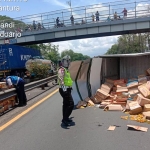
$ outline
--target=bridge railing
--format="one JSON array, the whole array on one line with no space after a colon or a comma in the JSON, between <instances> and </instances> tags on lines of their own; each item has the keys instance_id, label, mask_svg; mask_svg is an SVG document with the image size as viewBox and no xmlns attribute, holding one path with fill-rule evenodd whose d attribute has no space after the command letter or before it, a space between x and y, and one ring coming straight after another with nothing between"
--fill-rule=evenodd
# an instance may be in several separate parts
<instances>
[{"instance_id":1,"label":"bridge railing","mask_svg":"<svg viewBox=\"0 0 150 150\"><path fill-rule=\"evenodd\" d=\"M42 30L49 29L53 30L54 29L62 27L66 27L70 26L86 24L97 23L112 21L122 20L127 19L132 19L144 17L150 17L150 0L141 1L143 0L137 1L127 0L125 1L119 1L111 3L105 3L86 6L72 8L70 9L57 10L57 11L43 13L41 14L37 14L15 18L13 22L13 20L6 20L0 21L0 25L2 23L7 23L14 22L14 27L12 28L1 28L0 34L2 31L7 32L29 32ZM124 8L128 9L127 10L127 16L125 19L123 11ZM96 17L95 14L98 10L99 14L99 21L96 21ZM56 19L58 16L60 21L59 25L56 24ZM71 16L72 14L74 18L74 22L71 22L70 18ZM114 18L114 13L116 12L117 14L117 19ZM36 26L33 25L33 21L35 21ZM92 19L92 15L94 15L94 20ZM110 20L108 20L108 15L110 18Z\"/></svg>"}]
</instances>

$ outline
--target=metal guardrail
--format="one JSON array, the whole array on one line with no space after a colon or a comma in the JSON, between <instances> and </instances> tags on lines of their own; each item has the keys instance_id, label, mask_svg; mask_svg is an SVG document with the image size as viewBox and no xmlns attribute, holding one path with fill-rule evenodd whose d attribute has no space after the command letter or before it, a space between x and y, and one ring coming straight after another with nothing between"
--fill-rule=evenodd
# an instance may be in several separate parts
<instances>
[{"instance_id":1,"label":"metal guardrail","mask_svg":"<svg viewBox=\"0 0 150 150\"><path fill-rule=\"evenodd\" d=\"M29 32L42 30L49 29L53 30L57 28L56 22L56 18L59 17L61 25L58 27L67 27L75 25L89 24L97 22L101 23L102 22L107 22L108 20L107 21L108 16L110 17L111 21L113 21L117 20L117 19L114 18L114 13L117 12L118 19L119 20L128 19L132 19L144 17L149 17L150 15L150 0L135 0L137 1L130 0L131 1L127 0L123 1L119 1L107 3L101 3L93 5L84 6L60 10L49 12L38 14L31 15L15 18L14 19L16 22L13 28L9 28L1 29L0 33L1 31L7 32L20 32L18 33L25 32ZM8 23L12 22L12 18L11 20L1 20L0 23ZM127 17L124 18L124 16L123 9L126 8L127 10ZM99 21L96 21L96 14L97 10L99 13ZM74 19L72 23L70 19L71 15L73 15ZM33 21L35 21L36 25L33 25ZM94 19L93 21L92 15L94 15ZM40 23L39 27L38 23ZM83 20L84 22L81 21Z\"/></svg>"},{"instance_id":2,"label":"metal guardrail","mask_svg":"<svg viewBox=\"0 0 150 150\"><path fill-rule=\"evenodd\" d=\"M50 77L37 81L26 84L25 85L25 91L28 91L38 87L46 84L52 81L57 78L57 75L55 75ZM0 92L0 101L4 100L13 96L17 95L16 92L15 88L11 88L13 89L10 89L3 91Z\"/></svg>"}]
</instances>

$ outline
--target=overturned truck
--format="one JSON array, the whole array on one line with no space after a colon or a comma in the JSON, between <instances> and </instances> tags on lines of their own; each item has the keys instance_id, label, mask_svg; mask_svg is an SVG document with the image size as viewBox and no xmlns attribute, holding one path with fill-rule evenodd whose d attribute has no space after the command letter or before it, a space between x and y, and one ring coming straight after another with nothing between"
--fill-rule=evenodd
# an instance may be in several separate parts
<instances>
[{"instance_id":1,"label":"overturned truck","mask_svg":"<svg viewBox=\"0 0 150 150\"><path fill-rule=\"evenodd\" d=\"M71 76L74 82L73 85L73 89L72 94L74 101L75 105L80 101L92 96L93 96L100 87L106 80L107 79L112 79L116 80L121 79L127 79L136 78L140 75L141 75L145 74L147 69L150 68L150 53L136 53L134 54L127 54L107 55L103 55L99 56L83 61L75 61L70 63L69 69Z\"/></svg>"}]
</instances>

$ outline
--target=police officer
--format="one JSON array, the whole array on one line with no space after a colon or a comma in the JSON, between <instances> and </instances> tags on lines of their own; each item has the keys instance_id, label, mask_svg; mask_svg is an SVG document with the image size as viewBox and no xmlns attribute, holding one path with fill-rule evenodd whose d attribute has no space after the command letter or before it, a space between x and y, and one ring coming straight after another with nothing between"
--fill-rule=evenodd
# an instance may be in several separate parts
<instances>
[{"instance_id":1,"label":"police officer","mask_svg":"<svg viewBox=\"0 0 150 150\"><path fill-rule=\"evenodd\" d=\"M17 76L8 76L8 78L7 76L5 80L6 82L6 86L7 84L8 88L11 88L15 87L16 89L17 94L19 101L18 107L19 106L25 106L27 104L27 100L24 88L24 80L21 78Z\"/></svg>"},{"instance_id":2,"label":"police officer","mask_svg":"<svg viewBox=\"0 0 150 150\"><path fill-rule=\"evenodd\" d=\"M71 95L72 85L73 82L70 76L70 74L67 69L68 68L65 68L61 62L62 61L59 61L58 76L59 92L63 99L62 113L63 115L62 122L65 126L69 126L72 121L69 117L70 116L72 112L74 107L74 103L73 99Z\"/></svg>"}]
</instances>

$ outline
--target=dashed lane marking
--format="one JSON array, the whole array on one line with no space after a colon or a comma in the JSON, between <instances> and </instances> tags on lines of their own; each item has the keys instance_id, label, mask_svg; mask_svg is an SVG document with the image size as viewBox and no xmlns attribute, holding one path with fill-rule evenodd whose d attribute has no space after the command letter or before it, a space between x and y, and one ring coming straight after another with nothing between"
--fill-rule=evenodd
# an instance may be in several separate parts
<instances>
[{"instance_id":1,"label":"dashed lane marking","mask_svg":"<svg viewBox=\"0 0 150 150\"><path fill-rule=\"evenodd\" d=\"M24 111L9 121L0 127L0 131L2 131L3 130L16 121L26 114L39 105L45 101L59 91L58 90L58 89L54 91L50 94L39 101Z\"/></svg>"}]
</instances>

